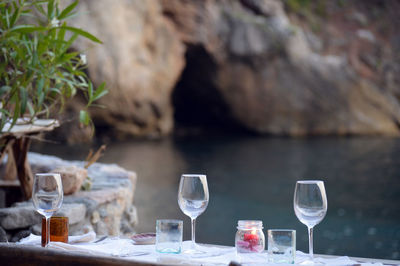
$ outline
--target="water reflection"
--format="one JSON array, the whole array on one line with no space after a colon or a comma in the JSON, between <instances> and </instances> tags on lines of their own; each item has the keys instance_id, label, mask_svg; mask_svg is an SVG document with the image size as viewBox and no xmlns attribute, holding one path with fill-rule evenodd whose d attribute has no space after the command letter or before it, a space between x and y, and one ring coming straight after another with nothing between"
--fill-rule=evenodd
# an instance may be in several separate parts
<instances>
[{"instance_id":1,"label":"water reflection","mask_svg":"<svg viewBox=\"0 0 400 266\"><path fill-rule=\"evenodd\" d=\"M139 176L135 199L140 221L138 228L140 232L154 231L156 218L178 218L184 220L185 239L189 239L190 227L189 219L181 213L177 203L177 194L179 178L182 173L206 173L208 179L210 194L210 201L207 209L197 222L197 241L219 244L233 245L237 219L258 219L263 220L265 228L292 228L297 230L298 239L297 244L299 250L308 251L306 229L295 217L293 209L293 196L295 181L299 179L321 179L325 181L328 199L328 213L324 220L316 228L314 249L316 253L399 259L400 217L400 186L399 182L400 164L400 140L387 138L321 138L301 139L237 137L218 137L174 138L157 141L136 141L109 144L105 156L100 160L110 163L116 163L128 169L136 171Z\"/></svg>"}]
</instances>

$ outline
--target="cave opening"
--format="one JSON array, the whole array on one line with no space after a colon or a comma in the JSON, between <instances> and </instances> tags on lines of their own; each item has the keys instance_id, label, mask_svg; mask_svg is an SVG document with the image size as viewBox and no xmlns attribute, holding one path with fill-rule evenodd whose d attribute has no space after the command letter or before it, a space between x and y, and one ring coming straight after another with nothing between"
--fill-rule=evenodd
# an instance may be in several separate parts
<instances>
[{"instance_id":1,"label":"cave opening","mask_svg":"<svg viewBox=\"0 0 400 266\"><path fill-rule=\"evenodd\" d=\"M172 101L174 108L175 134L198 133L219 133L228 131L232 133L242 133L243 129L235 121L231 116L231 112L224 100L216 85L216 77L218 69L218 65L209 53L200 45L189 45L185 55L186 61L186 65L172 95Z\"/></svg>"}]
</instances>

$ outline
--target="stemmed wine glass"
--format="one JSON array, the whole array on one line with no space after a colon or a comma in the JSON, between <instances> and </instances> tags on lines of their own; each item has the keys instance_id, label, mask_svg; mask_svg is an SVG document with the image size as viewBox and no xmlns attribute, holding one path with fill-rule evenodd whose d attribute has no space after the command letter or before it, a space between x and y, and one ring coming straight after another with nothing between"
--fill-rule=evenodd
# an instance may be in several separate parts
<instances>
[{"instance_id":1,"label":"stemmed wine glass","mask_svg":"<svg viewBox=\"0 0 400 266\"><path fill-rule=\"evenodd\" d=\"M313 227L322 221L326 214L327 210L327 199L324 185L324 181L314 180L300 180L302 181L297 181L294 196L294 210L296 215L300 222L304 224L308 227L309 241L309 249L310 263L314 262L313 261Z\"/></svg>"},{"instance_id":2,"label":"stemmed wine glass","mask_svg":"<svg viewBox=\"0 0 400 266\"><path fill-rule=\"evenodd\" d=\"M203 213L207 207L209 200L209 195L206 175L190 174L184 174L181 176L178 194L178 202L179 206L183 213L191 218L191 236L192 240L191 249L186 251L185 253L196 253L200 251L196 250L195 237L195 225L196 219L199 215Z\"/></svg>"},{"instance_id":3,"label":"stemmed wine glass","mask_svg":"<svg viewBox=\"0 0 400 266\"><path fill-rule=\"evenodd\" d=\"M36 208L37 212L44 216L46 220L46 241L45 247L47 247L50 240L50 217L61 207L63 199L63 191L62 182L60 174L54 173L40 173L35 175L32 198L34 207Z\"/></svg>"}]
</instances>

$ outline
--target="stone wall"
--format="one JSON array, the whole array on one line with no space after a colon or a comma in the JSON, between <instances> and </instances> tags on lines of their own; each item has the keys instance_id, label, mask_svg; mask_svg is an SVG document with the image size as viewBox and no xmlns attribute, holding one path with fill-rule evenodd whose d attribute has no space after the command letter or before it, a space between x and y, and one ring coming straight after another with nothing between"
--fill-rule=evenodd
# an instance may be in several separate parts
<instances>
[{"instance_id":1,"label":"stone wall","mask_svg":"<svg viewBox=\"0 0 400 266\"><path fill-rule=\"evenodd\" d=\"M133 203L134 193L136 185L136 173L124 169L114 164L95 163L87 169L89 177L92 183L90 191L79 191L71 195L65 195L61 209L54 215L65 216L69 217L70 235L80 234L88 230L93 230L99 235L116 235L132 233L137 222L136 208ZM31 200L29 201L16 203L11 208L0 208L0 240L5 240L5 234L9 241L15 241L31 232L40 234L41 229L40 225L42 217L34 208ZM33 153L29 153L28 158L34 173L43 172L50 172L57 168L70 166L83 167L84 162L76 161L66 161L56 157Z\"/></svg>"}]
</instances>

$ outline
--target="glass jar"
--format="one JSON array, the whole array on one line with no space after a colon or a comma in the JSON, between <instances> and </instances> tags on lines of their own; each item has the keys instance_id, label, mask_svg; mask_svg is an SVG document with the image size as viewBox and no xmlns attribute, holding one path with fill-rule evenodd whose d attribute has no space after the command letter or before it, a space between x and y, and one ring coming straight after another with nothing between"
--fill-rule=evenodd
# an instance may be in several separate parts
<instances>
[{"instance_id":1,"label":"glass jar","mask_svg":"<svg viewBox=\"0 0 400 266\"><path fill-rule=\"evenodd\" d=\"M238 253L258 253L264 251L265 247L265 237L263 231L262 221L243 220L239 220L237 228L238 230L236 234L235 241L235 246Z\"/></svg>"}]
</instances>

